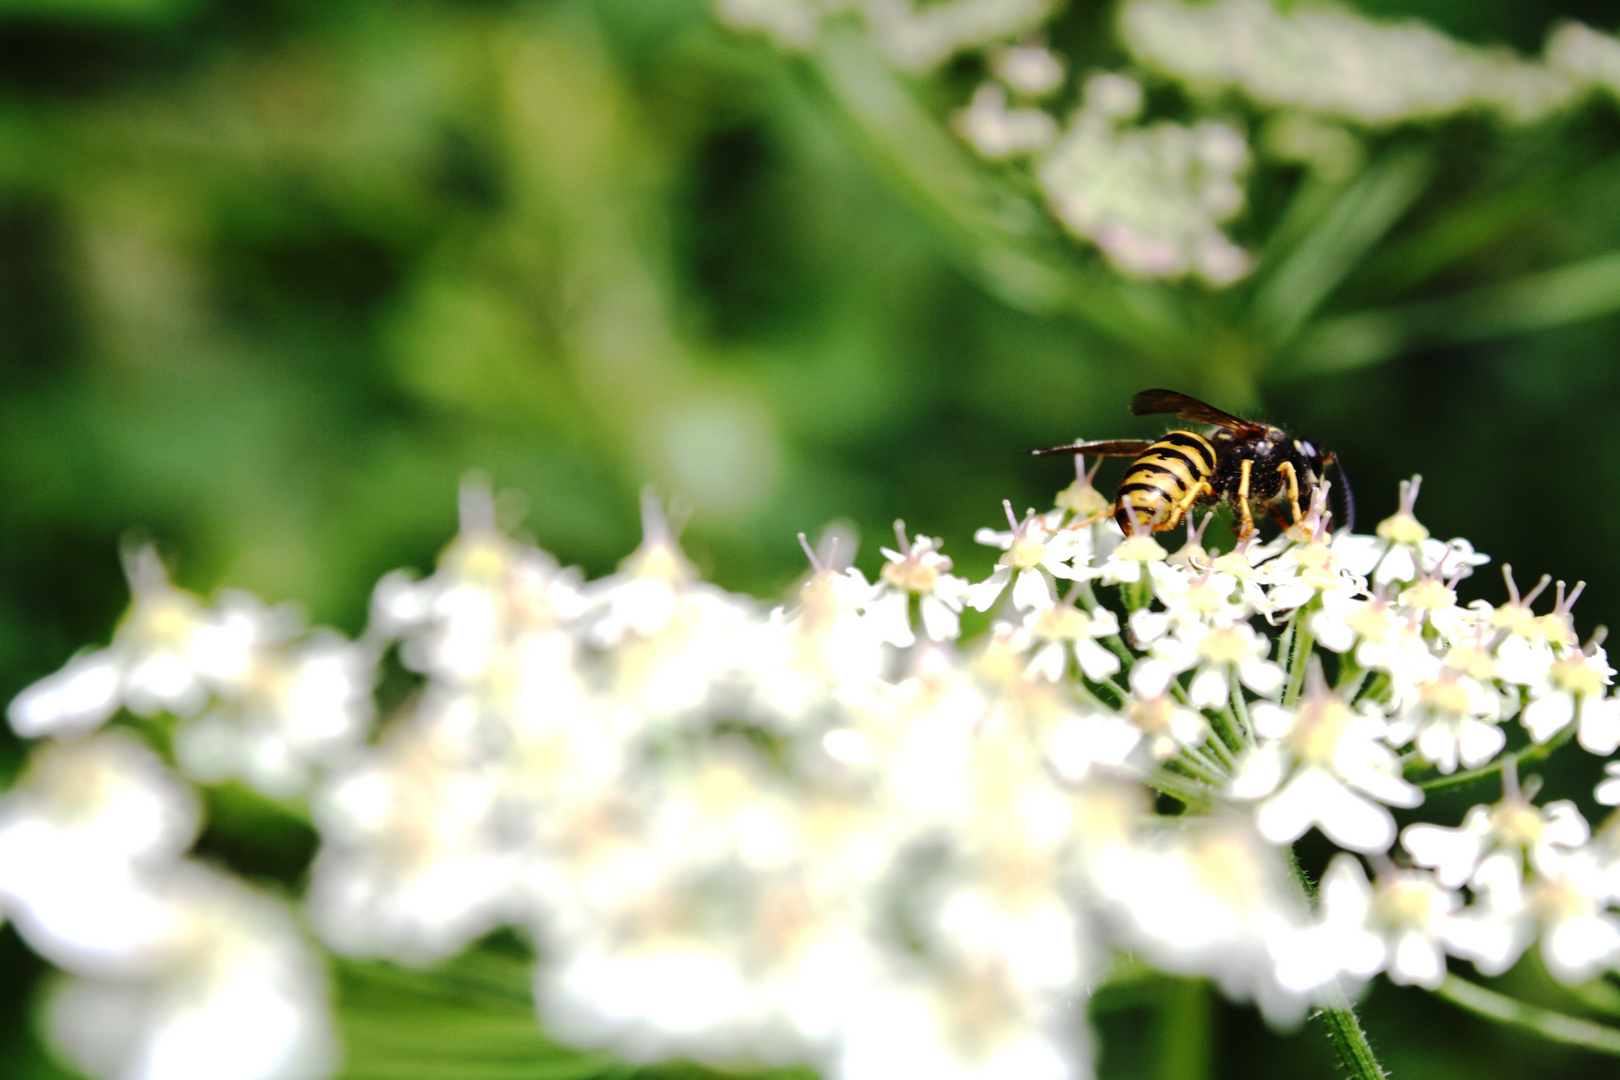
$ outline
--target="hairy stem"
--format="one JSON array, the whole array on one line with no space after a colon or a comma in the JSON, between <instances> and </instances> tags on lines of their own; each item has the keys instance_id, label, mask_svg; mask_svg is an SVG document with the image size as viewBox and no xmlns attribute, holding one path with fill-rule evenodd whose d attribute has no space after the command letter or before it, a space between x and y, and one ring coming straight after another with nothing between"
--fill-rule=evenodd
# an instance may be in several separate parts
<instances>
[{"instance_id":1,"label":"hairy stem","mask_svg":"<svg viewBox=\"0 0 1620 1080\"><path fill-rule=\"evenodd\" d=\"M1378 1063L1355 1009L1336 982L1331 982L1319 990L1321 1008L1314 1018L1321 1019L1348 1075L1356 1080L1385 1080L1389 1076ZM1299 862L1293 848L1289 847L1287 851L1290 866L1299 889L1313 907L1318 901L1317 888Z\"/></svg>"}]
</instances>

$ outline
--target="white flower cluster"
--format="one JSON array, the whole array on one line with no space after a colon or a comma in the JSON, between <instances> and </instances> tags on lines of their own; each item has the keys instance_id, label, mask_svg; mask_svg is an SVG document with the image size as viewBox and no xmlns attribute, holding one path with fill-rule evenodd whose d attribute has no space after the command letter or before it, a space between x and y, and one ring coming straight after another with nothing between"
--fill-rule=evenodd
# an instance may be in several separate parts
<instances>
[{"instance_id":1,"label":"white flower cluster","mask_svg":"<svg viewBox=\"0 0 1620 1080\"><path fill-rule=\"evenodd\" d=\"M1428 121L1470 112L1488 112L1515 124L1538 120L1597 88L1613 93L1620 87L1620 41L1575 22L1560 23L1548 38L1543 61L1524 60L1507 50L1466 45L1421 22L1376 20L1326 0L1280 8L1269 0L1216 0L1212 3L1190 3L1183 0L1126 0L1119 17L1124 43L1141 63L1204 93L1235 88L1260 105L1295 108L1371 127Z\"/></svg>"},{"instance_id":2,"label":"white flower cluster","mask_svg":"<svg viewBox=\"0 0 1620 1080\"><path fill-rule=\"evenodd\" d=\"M1080 105L1064 120L1050 106L1065 84L1067 64L1038 37L1062 5L1049 0L715 0L720 19L739 30L765 33L785 49L815 46L829 17L852 12L864 23L874 48L901 71L928 72L959 53L981 53L989 76L951 120L956 133L989 162L1028 161L1052 213L1073 235L1096 245L1116 270L1136 278L1180 278L1191 274L1219 288L1250 273L1255 259L1222 231L1245 208L1244 177L1252 157L1245 133L1222 121L1139 123L1143 90L1130 74L1097 72L1086 77ZM1569 20L1553 28L1541 59L1524 59L1506 49L1467 45L1422 22L1379 20L1325 0L1295 5L1263 0L1124 0L1118 15L1119 38L1141 69L1178 81L1202 101L1231 90L1272 112L1262 145L1280 161L1303 161L1341 180L1365 157L1351 127L1380 128L1482 112L1514 124L1538 121L1599 91L1620 98L1620 40Z\"/></svg>"},{"instance_id":3,"label":"white flower cluster","mask_svg":"<svg viewBox=\"0 0 1620 1080\"><path fill-rule=\"evenodd\" d=\"M83 1070L109 1077L317 1077L331 1067L331 1038L318 968L288 916L269 901L183 855L198 828L195 798L125 726L96 734L118 709L194 717L175 734L181 770L198 782L234 775L284 798L312 771L311 809L322 838L305 903L316 933L337 953L423 963L455 953L497 926L517 927L538 942L535 1001L552 1035L640 1062L678 1055L719 1062L808 1063L830 1077L1068 1078L1091 1074L1083 1002L1123 949L1166 971L1202 975L1284 1024L1376 976L1436 987L1451 955L1499 973L1538 940L1549 970L1573 982L1620 964L1620 825L1592 832L1570 802L1535 805L1505 752L1510 740L1533 753L1567 737L1604 756L1620 745L1620 708L1602 648L1578 643L1562 586L1550 613L1533 610L1542 588L1499 604L1458 605L1454 585L1486 560L1465 542L1432 540L1414 516L1415 480L1375 535L1331 534L1316 516L1269 542L1212 554L1192 530L1178 552L1089 516L1104 502L1082 475L1049 512L1015 515L978 539L1003 553L985 581L960 578L936 539L899 532L875 582L850 565L850 543L827 540L792 604L770 610L699 580L653 499L644 504L645 541L613 576L590 582L498 528L488 491L464 490L461 533L426 580L391 573L378 585L365 647L302 631L293 616L229 593L211 606L170 586L149 552L132 559L133 607L113 642L23 692L10 707L18 731L51 739L0 807L0 906L42 955L81 978L53 998L50 1030ZM1421 803L1420 779L1499 764L1505 796L1457 826L1397 823L1391 810ZM367 742L373 663L392 648L421 685ZM1340 847L1314 906L1289 865L1288 846L1315 827ZM988 632L962 642L963 612L990 612ZM1598 794L1620 803L1620 772Z\"/></svg>"},{"instance_id":4,"label":"white flower cluster","mask_svg":"<svg viewBox=\"0 0 1620 1080\"><path fill-rule=\"evenodd\" d=\"M125 1080L310 1080L330 1074L337 1057L321 964L289 913L275 901L186 854L201 826L197 795L150 750L123 731L99 731L121 708L143 718L165 713L181 718L172 747L191 780L210 782L236 776L274 796L296 795L361 739L371 716L371 652L322 632L305 634L294 610L268 608L244 593L225 593L212 608L170 584L152 550L130 552L126 568L135 598L110 647L80 655L12 700L8 717L19 735L52 737L0 805L0 915L11 918L34 950L75 977L57 987L48 1004L46 1025L65 1056L87 1075Z\"/></svg>"},{"instance_id":5,"label":"white flower cluster","mask_svg":"<svg viewBox=\"0 0 1620 1080\"><path fill-rule=\"evenodd\" d=\"M800 49L815 45L827 20L846 13L856 15L866 27L876 48L900 69L916 72L931 70L952 57L1027 32L1044 23L1061 5L1061 0L715 0L719 18L736 29L766 33L781 47Z\"/></svg>"}]
</instances>

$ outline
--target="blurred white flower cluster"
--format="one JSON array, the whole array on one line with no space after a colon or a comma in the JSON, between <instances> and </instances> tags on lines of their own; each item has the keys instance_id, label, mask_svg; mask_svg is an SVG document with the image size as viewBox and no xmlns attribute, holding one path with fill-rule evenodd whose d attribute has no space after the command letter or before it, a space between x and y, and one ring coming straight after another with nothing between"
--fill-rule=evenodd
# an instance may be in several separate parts
<instances>
[{"instance_id":1,"label":"blurred white flower cluster","mask_svg":"<svg viewBox=\"0 0 1620 1080\"><path fill-rule=\"evenodd\" d=\"M958 53L980 54L986 77L951 122L962 139L986 161L1028 163L1053 215L1074 235L1095 245L1117 271L1140 278L1196 277L1219 288L1251 272L1255 260L1223 231L1245 208L1244 179L1252 158L1246 133L1229 120L1142 123L1143 89L1138 78L1126 73L1088 72L1065 119L1054 104L1067 101L1068 63L1038 35L1063 6L1053 0L950 0L925 5L911 0L716 0L719 18L737 29L765 33L783 48L814 48L833 15L858 14L874 49L901 71L927 72ZM1235 92L1271 113L1262 147L1281 161L1302 161L1343 180L1362 160L1361 144L1346 127L1380 128L1482 112L1511 123L1535 122L1597 91L1620 97L1620 39L1565 20L1550 33L1542 59L1524 59L1505 49L1467 45L1418 20L1382 21L1325 0L1298 5L1262 0L1124 0L1117 17L1120 41L1142 70L1177 82L1208 110L1222 93Z\"/></svg>"},{"instance_id":2,"label":"blurred white flower cluster","mask_svg":"<svg viewBox=\"0 0 1620 1080\"><path fill-rule=\"evenodd\" d=\"M828 21L844 15L854 16L866 28L876 48L895 66L912 72L931 70L961 52L977 50L996 42L1025 33L1047 21L1062 5L1062 0L715 0L719 18L738 29L763 32L784 48L806 48L815 44Z\"/></svg>"},{"instance_id":3,"label":"blurred white flower cluster","mask_svg":"<svg viewBox=\"0 0 1620 1080\"><path fill-rule=\"evenodd\" d=\"M0 800L0 910L39 954L72 975L55 986L46 1005L45 1026L64 1057L88 1075L116 1080L314 1080L332 1073L338 1053L318 954L283 904L187 854L202 826L198 794L127 730L100 731L116 712L181 717L173 748L193 780L213 781L235 773L276 796L292 794L361 738L370 715L371 663L367 654L324 634L302 636L295 612L268 609L242 593L226 593L213 608L170 585L151 549L140 549L127 560L134 601L111 646L81 656L13 699L8 716L19 735L47 738L14 788Z\"/></svg>"},{"instance_id":4,"label":"blurred white flower cluster","mask_svg":"<svg viewBox=\"0 0 1620 1080\"><path fill-rule=\"evenodd\" d=\"M1500 973L1537 941L1549 971L1574 982L1620 964L1620 825L1593 832L1570 801L1536 805L1514 767L1519 755L1571 737L1600 756L1620 746L1620 706L1600 644L1578 642L1570 614L1578 588L1536 613L1543 588L1461 607L1453 587L1486 557L1429 537L1414 515L1415 480L1375 535L1332 533L1315 517L1273 540L1214 555L1192 530L1179 551L1083 518L1104 502L1082 475L1048 512L1016 515L978 538L1003 554L985 581L960 578L936 539L899 532L875 582L850 566L853 544L827 537L794 601L773 611L699 580L654 500L644 503L645 541L614 576L590 582L497 528L491 494L472 484L462 494L462 530L429 579L391 573L378 585L363 646L304 629L295 615L229 592L210 605L171 586L148 550L130 559L135 602L110 647L82 655L13 700L13 727L42 741L23 780L0 803L0 907L39 953L75 976L52 995L48 1026L63 1052L90 1075L113 1078L325 1076L336 1059L319 963L291 915L274 901L185 855L199 828L196 795L142 742L166 731L111 718L171 714L178 769L194 783L234 776L283 800L306 790L321 840L303 910L319 939L339 954L431 963L506 925L537 941L536 1003L549 1033L626 1058L809 1063L830 1077L1084 1078L1092 1060L1084 1003L1122 951L1169 972L1201 975L1283 1024L1385 972L1393 981L1438 987L1450 955ZM1504 795L1460 822L1398 825L1391 810L1419 806L1422 780L1495 765ZM368 732L376 662L390 648L421 685L378 732ZM1288 847L1313 827L1339 846L1315 906L1290 867ZM967 610L990 613L982 636L960 640ZM1620 776L1599 787L1599 800L1620 803Z\"/></svg>"},{"instance_id":5,"label":"blurred white flower cluster","mask_svg":"<svg viewBox=\"0 0 1620 1080\"><path fill-rule=\"evenodd\" d=\"M1491 113L1511 123L1538 120L1595 89L1620 89L1620 41L1575 22L1563 22L1549 35L1543 61L1525 60L1505 49L1466 45L1422 22L1377 20L1324 0L1280 8L1269 0L1218 0L1212 3L1189 3L1182 0L1127 0L1119 12L1123 41L1139 62L1202 93L1235 89L1263 106L1295 108L1371 127L1427 121L1472 111Z\"/></svg>"}]
</instances>

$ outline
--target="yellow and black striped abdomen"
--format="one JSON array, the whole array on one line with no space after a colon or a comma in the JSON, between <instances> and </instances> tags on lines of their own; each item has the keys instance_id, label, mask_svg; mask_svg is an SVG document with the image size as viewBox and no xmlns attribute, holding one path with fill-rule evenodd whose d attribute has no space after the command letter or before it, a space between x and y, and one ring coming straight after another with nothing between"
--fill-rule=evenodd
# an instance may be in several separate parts
<instances>
[{"instance_id":1,"label":"yellow and black striped abdomen","mask_svg":"<svg viewBox=\"0 0 1620 1080\"><path fill-rule=\"evenodd\" d=\"M1206 486L1214 471L1216 456L1213 446L1204 436L1188 431L1176 430L1167 434L1134 459L1121 484L1116 502L1116 519L1128 535L1135 529L1159 531L1171 528L1179 523L1187 506L1212 490Z\"/></svg>"}]
</instances>

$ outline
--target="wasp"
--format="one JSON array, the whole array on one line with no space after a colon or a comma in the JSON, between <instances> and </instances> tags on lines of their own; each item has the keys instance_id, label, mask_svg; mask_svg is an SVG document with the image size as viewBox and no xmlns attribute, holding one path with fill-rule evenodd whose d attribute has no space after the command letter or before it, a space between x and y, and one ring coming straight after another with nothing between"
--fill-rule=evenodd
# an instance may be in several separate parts
<instances>
[{"instance_id":1,"label":"wasp","mask_svg":"<svg viewBox=\"0 0 1620 1080\"><path fill-rule=\"evenodd\" d=\"M1135 395L1129 406L1134 415L1173 413L1181 419L1215 426L1209 434L1174 429L1157 440L1120 440L1095 442L1033 450L1036 455L1073 455L1133 457L1113 504L1091 521L1111 513L1127 535L1168 530L1178 525L1192 507L1231 502L1238 517L1236 532L1241 540L1256 534L1255 516L1269 511L1283 528L1299 524L1322 492L1327 464L1337 464L1348 526L1354 511L1337 457L1274 426L1240 419L1187 395L1164 389L1149 389ZM1284 504L1293 520L1282 520Z\"/></svg>"}]
</instances>

